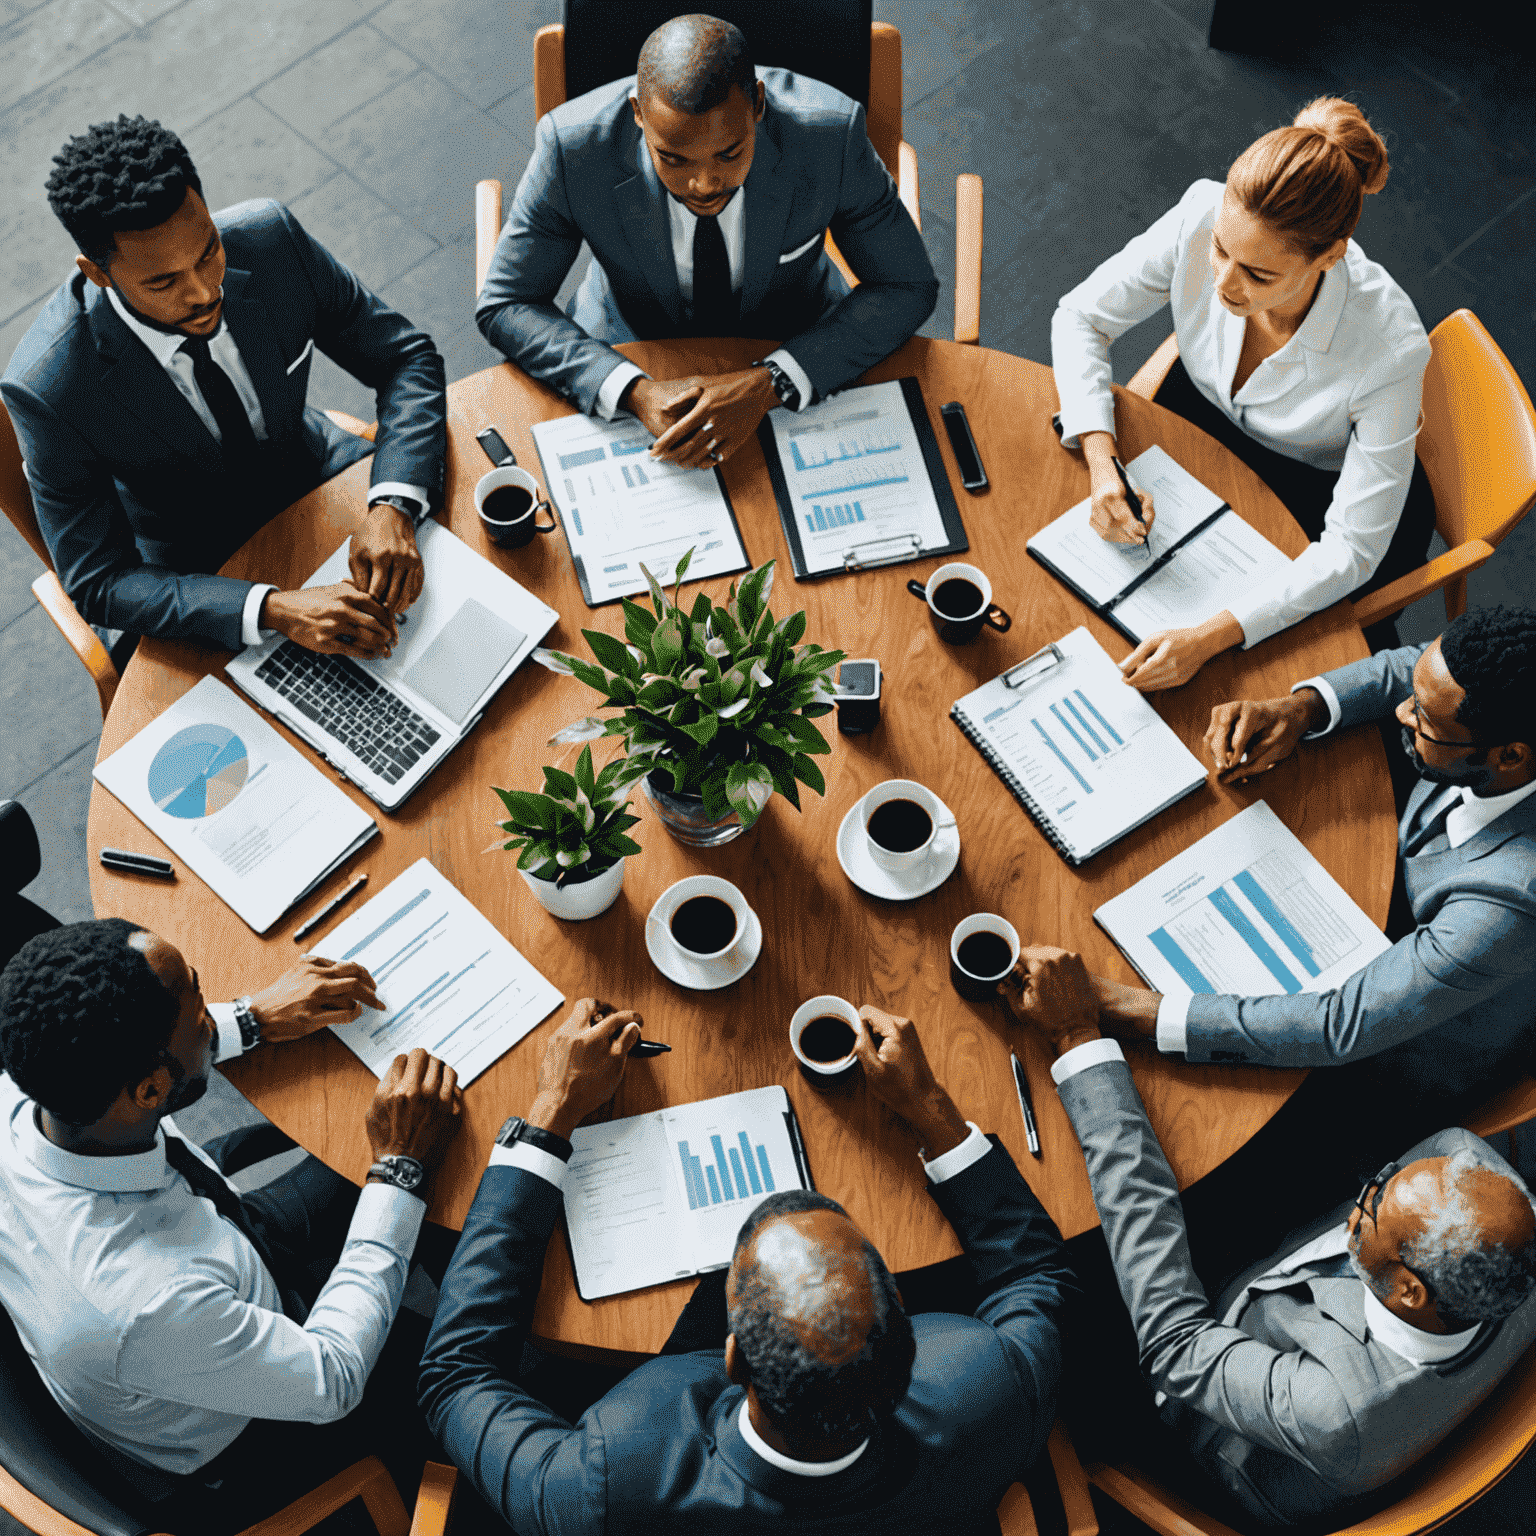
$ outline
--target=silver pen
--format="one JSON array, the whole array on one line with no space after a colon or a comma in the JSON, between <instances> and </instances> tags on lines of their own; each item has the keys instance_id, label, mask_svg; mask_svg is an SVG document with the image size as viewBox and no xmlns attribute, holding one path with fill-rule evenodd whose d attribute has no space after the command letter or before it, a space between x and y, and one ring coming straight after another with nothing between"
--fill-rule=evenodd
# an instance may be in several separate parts
<instances>
[{"instance_id":1,"label":"silver pen","mask_svg":"<svg viewBox=\"0 0 1536 1536\"><path fill-rule=\"evenodd\" d=\"M328 918L344 903L368 882L368 874L364 872L356 877L345 889L298 929L293 936L294 942L300 942Z\"/></svg>"},{"instance_id":2,"label":"silver pen","mask_svg":"<svg viewBox=\"0 0 1536 1536\"><path fill-rule=\"evenodd\" d=\"M1010 1052L1010 1059L1026 1133L1028 1148L1031 1154L1038 1159L1042 1156L1040 1138L1027 1079L1017 1055Z\"/></svg>"}]
</instances>

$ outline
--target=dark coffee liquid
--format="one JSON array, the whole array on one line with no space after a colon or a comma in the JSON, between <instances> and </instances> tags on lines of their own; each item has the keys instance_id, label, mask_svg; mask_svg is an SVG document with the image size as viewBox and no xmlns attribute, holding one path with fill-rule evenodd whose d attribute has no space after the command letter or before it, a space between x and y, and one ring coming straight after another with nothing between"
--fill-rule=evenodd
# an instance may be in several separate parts
<instances>
[{"instance_id":1,"label":"dark coffee liquid","mask_svg":"<svg viewBox=\"0 0 1536 1536\"><path fill-rule=\"evenodd\" d=\"M1011 945L1002 935L988 931L979 931L969 935L961 941L957 952L960 966L973 976L990 980L1001 976L1009 969L1012 957Z\"/></svg>"},{"instance_id":2,"label":"dark coffee liquid","mask_svg":"<svg viewBox=\"0 0 1536 1536\"><path fill-rule=\"evenodd\" d=\"M811 1019L804 1027L799 1042L802 1053L810 1060L820 1063L830 1063L843 1060L853 1052L855 1033L844 1017L836 1015L823 1015Z\"/></svg>"},{"instance_id":3,"label":"dark coffee liquid","mask_svg":"<svg viewBox=\"0 0 1536 1536\"><path fill-rule=\"evenodd\" d=\"M683 948L698 954L712 954L725 948L733 939L736 929L736 914L728 902L713 896L698 896L686 900L678 907L671 920L671 930L674 938Z\"/></svg>"},{"instance_id":4,"label":"dark coffee liquid","mask_svg":"<svg viewBox=\"0 0 1536 1536\"><path fill-rule=\"evenodd\" d=\"M909 799L900 798L887 801L876 808L867 820L867 830L872 839L887 851L899 853L912 851L922 847L929 840L933 825L929 813L918 803Z\"/></svg>"},{"instance_id":5,"label":"dark coffee liquid","mask_svg":"<svg viewBox=\"0 0 1536 1536\"><path fill-rule=\"evenodd\" d=\"M495 521L506 522L514 521L525 515L531 506L533 498L524 486L502 486L491 491L485 498L483 504L483 515Z\"/></svg>"},{"instance_id":6,"label":"dark coffee liquid","mask_svg":"<svg viewBox=\"0 0 1536 1536\"><path fill-rule=\"evenodd\" d=\"M972 582L962 578L950 578L941 583L933 594L933 605L948 618L963 619L974 617L983 607L983 597L981 589Z\"/></svg>"}]
</instances>

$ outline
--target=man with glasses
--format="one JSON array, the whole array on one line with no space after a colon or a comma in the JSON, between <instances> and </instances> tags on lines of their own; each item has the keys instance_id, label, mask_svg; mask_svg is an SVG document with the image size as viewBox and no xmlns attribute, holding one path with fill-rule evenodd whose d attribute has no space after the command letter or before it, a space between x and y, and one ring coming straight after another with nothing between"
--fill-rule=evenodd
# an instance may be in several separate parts
<instances>
[{"instance_id":1,"label":"man with glasses","mask_svg":"<svg viewBox=\"0 0 1536 1536\"><path fill-rule=\"evenodd\" d=\"M1177 1182L1148 1120L1120 1045L1101 1036L1098 989L1077 955L1042 947L1025 950L1001 994L1015 1018L1038 1029L1057 1056L1051 1072L1082 1148L1102 1228L1068 1245L1086 1296L1079 1316L1070 1318L1065 1410L1082 1453L1115 1461L1128 1454L1210 1512L1239 1525L1290 1525L1325 1514L1358 1518L1391 1496L1379 1493L1476 1409L1536 1337L1536 1215L1525 1183L1484 1143L1464 1129L1446 1129L1413 1147L1328 1211L1350 1173L1343 1163L1305 1192L1314 1219L1228 1283L1193 1261ZM1233 1210L1262 1196L1252 1188L1235 1198Z\"/></svg>"}]
</instances>

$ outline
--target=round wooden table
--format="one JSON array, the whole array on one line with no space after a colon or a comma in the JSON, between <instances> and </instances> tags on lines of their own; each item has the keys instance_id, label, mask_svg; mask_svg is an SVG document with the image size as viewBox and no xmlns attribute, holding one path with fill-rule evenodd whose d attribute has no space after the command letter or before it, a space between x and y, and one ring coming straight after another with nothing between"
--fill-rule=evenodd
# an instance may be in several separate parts
<instances>
[{"instance_id":1,"label":"round wooden table","mask_svg":"<svg viewBox=\"0 0 1536 1536\"><path fill-rule=\"evenodd\" d=\"M566 762L577 750L545 745L559 727L593 710L594 696L578 682L527 664L503 688L476 729L396 816L385 817L349 784L342 788L378 818L383 833L356 857L375 891L426 855L571 1001L592 994L644 1012L648 1034L674 1044L671 1055L631 1064L613 1111L622 1116L778 1081L799 1114L817 1187L842 1202L896 1271L940 1261L960 1250L926 1188L911 1136L862 1089L823 1098L801 1080L786 1041L789 1016L805 997L828 992L915 1018L934 1069L966 1116L999 1135L1066 1236L1097 1223L1081 1155L1048 1076L1048 1053L1034 1036L1008 1030L999 1005L965 1003L949 987L946 946L954 923L975 910L1006 914L1026 939L1080 948L1093 970L1135 980L1091 912L1261 795L1375 921L1385 919L1394 864L1395 822L1385 765L1375 733L1359 732L1308 747L1250 789L1207 785L1075 872L1066 867L946 715L954 699L1081 623L1118 659L1130 647L1026 555L1025 538L1087 493L1083 462L1060 448L1049 424L1057 400L1049 369L999 352L916 338L867 376L867 382L917 375L972 545L1014 626L961 649L942 645L905 582L927 577L937 560L796 584L760 448L748 444L723 469L751 560L779 559L774 612L808 609L807 639L882 661L883 723L870 737L842 738L826 716L825 798L804 791L800 814L776 796L754 829L722 849L696 853L675 843L635 791L643 855L630 859L620 901L597 921L564 924L544 913L493 841L500 808L489 786L537 788L544 761ZM131 918L175 942L199 968L209 998L257 990L295 962L294 929L340 886L336 879L260 938L178 861L178 883L166 886L101 868L94 855L105 844L168 852L111 794L94 790L88 827L95 910ZM539 465L529 426L571 407L506 364L451 386L447 494L452 531L560 611L546 645L587 655L582 627L622 634L620 607L586 609L563 539L502 552L482 539L471 491L487 464L473 432L493 423L526 466ZM226 1074L264 1114L335 1169L360 1182L370 1158L362 1118L376 1080L330 1032L231 1062ZM891 776L922 780L955 811L963 844L958 870L933 894L903 905L865 896L843 875L833 846L841 817L870 786ZM1140 1048L1130 1054L1139 1089L1182 1185L1194 1181L1239 1148L1293 1092L1303 1073L1195 1066ZM704 870L736 882L763 921L764 952L748 976L720 993L686 992L659 975L645 954L643 924L652 902L673 880ZM1222 655L1185 688L1153 696L1160 713L1197 754L1214 702L1283 693L1294 681L1367 654L1346 602L1249 651ZM570 1352L656 1350L692 1288L686 1281L586 1305L575 1294L566 1242L550 1243L534 1334ZM1119 442L1127 459L1156 441L1291 556L1306 538L1254 473L1183 419L1117 390ZM432 1218L461 1226L499 1124L531 1102L544 1040L563 1008L468 1087L463 1129L436 1181ZM357 524L368 470L365 460L276 518L225 567L226 573L298 586ZM100 746L109 755L226 657L191 645L145 640L126 672ZM624 349L659 378L743 366L765 347L744 343L642 343ZM977 498L962 492L937 407L953 398L964 402L993 487ZM1029 1157L1007 1058L1012 1046L1028 1068L1045 1156ZM704 584L722 601L725 580Z\"/></svg>"}]
</instances>

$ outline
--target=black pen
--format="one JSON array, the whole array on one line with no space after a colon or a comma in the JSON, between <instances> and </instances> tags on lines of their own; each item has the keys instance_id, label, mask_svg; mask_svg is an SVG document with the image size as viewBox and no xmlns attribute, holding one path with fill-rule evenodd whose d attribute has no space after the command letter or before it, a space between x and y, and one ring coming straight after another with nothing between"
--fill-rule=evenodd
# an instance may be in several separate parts
<instances>
[{"instance_id":1,"label":"black pen","mask_svg":"<svg viewBox=\"0 0 1536 1536\"><path fill-rule=\"evenodd\" d=\"M293 938L295 942L300 942L368 882L368 874L364 872L356 877L346 888L294 933Z\"/></svg>"},{"instance_id":2,"label":"black pen","mask_svg":"<svg viewBox=\"0 0 1536 1536\"><path fill-rule=\"evenodd\" d=\"M669 1052L673 1049L670 1045L657 1041L650 1041L640 1040L632 1049L630 1055L640 1057L649 1057Z\"/></svg>"},{"instance_id":3,"label":"black pen","mask_svg":"<svg viewBox=\"0 0 1536 1536\"><path fill-rule=\"evenodd\" d=\"M1122 483L1127 501L1138 524L1142 527L1146 534L1143 546L1148 554L1151 555L1150 542L1150 534L1142 514L1142 502L1132 488L1125 466L1117 455L1112 457L1112 462Z\"/></svg>"},{"instance_id":4,"label":"black pen","mask_svg":"<svg viewBox=\"0 0 1536 1536\"><path fill-rule=\"evenodd\" d=\"M102 866L122 871L149 875L169 879L175 879L175 869L169 861L156 856L112 848L101 848L99 855Z\"/></svg>"},{"instance_id":5,"label":"black pen","mask_svg":"<svg viewBox=\"0 0 1536 1536\"><path fill-rule=\"evenodd\" d=\"M1031 1154L1038 1159L1042 1157L1041 1144L1027 1079L1017 1055L1010 1052L1010 1059L1026 1132L1028 1148Z\"/></svg>"}]
</instances>

